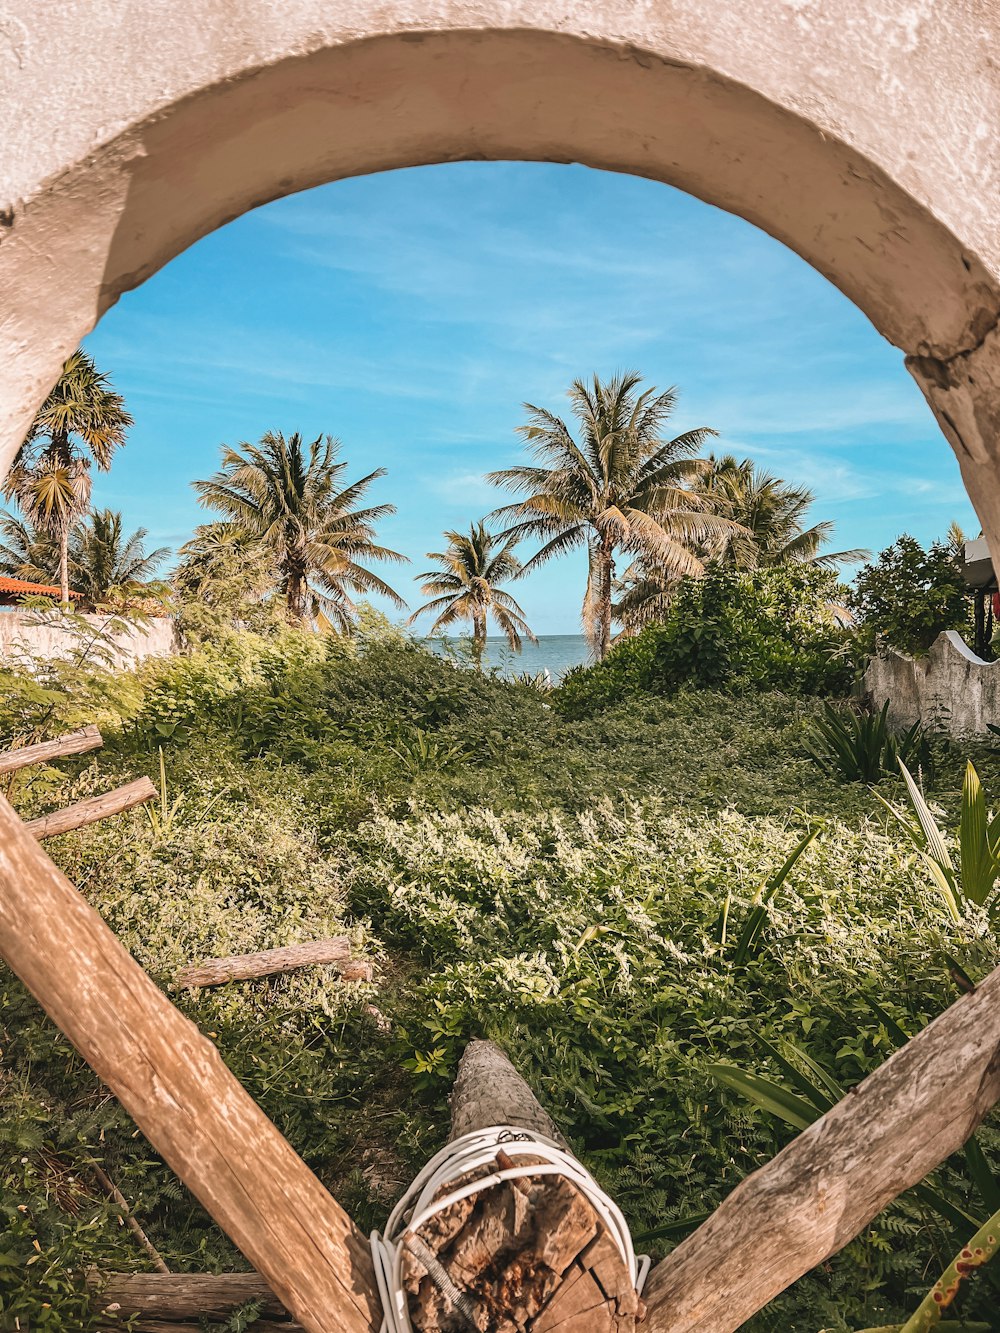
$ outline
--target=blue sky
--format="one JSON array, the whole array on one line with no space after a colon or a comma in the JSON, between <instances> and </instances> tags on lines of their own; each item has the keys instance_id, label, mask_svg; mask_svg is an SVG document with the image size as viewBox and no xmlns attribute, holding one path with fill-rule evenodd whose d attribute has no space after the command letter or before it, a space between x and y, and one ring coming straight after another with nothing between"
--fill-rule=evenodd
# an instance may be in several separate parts
<instances>
[{"instance_id":1,"label":"blue sky","mask_svg":"<svg viewBox=\"0 0 1000 1333\"><path fill-rule=\"evenodd\" d=\"M814 517L837 521L836 546L882 548L905 530L925 541L943 534L952 517L979 532L953 457L897 352L847 299L792 252L748 224L659 183L566 165L464 162L346 180L266 206L202 240L112 309L86 344L126 397L137 422L110 475L96 478L94 503L122 508L127 525L148 527L151 544L177 547L203 517L189 483L215 470L219 444L258 438L267 429L340 436L352 478L379 465L389 468L371 498L396 503L399 512L381 528L382 541L415 561L389 578L413 606L420 601L413 579L445 528L466 526L503 500L482 478L483 471L517 461L524 399L562 412L572 377L635 368L654 384L682 389L675 430L710 424L722 434L717 447L752 457L780 476L815 490ZM536 572L515 590L536 633L576 633L583 587L582 557L569 557Z\"/></svg>"}]
</instances>

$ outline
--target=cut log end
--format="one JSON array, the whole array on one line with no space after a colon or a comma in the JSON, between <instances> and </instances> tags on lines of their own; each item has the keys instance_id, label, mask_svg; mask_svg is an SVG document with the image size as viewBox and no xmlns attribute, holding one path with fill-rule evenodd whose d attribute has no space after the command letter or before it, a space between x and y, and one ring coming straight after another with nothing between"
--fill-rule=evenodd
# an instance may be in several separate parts
<instances>
[{"instance_id":1,"label":"cut log end","mask_svg":"<svg viewBox=\"0 0 1000 1333\"><path fill-rule=\"evenodd\" d=\"M456 1333L471 1329L496 1333L633 1333L641 1306L620 1252L590 1203L571 1181L559 1176L538 1176L503 1182L450 1206L404 1240L403 1274L411 1322L417 1333Z\"/></svg>"},{"instance_id":2,"label":"cut log end","mask_svg":"<svg viewBox=\"0 0 1000 1333\"><path fill-rule=\"evenodd\" d=\"M641 1305L618 1247L588 1198L571 1180L559 1175L531 1175L484 1187L479 1193L452 1204L403 1239L403 1277L411 1323L418 1333L599 1333L633 1333ZM474 1132L500 1125L534 1132L567 1147L559 1131L505 1055L489 1041L473 1041L464 1053L452 1095L452 1141ZM496 1171L541 1164L542 1158L527 1151L528 1145L499 1144L493 1162L441 1188L439 1198Z\"/></svg>"}]
</instances>

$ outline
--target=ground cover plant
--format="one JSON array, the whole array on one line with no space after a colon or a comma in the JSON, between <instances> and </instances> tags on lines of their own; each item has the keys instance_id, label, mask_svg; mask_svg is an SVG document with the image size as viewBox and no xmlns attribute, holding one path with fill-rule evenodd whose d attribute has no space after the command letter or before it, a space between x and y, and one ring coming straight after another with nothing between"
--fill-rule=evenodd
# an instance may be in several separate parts
<instances>
[{"instance_id":1,"label":"ground cover plant","mask_svg":"<svg viewBox=\"0 0 1000 1333\"><path fill-rule=\"evenodd\" d=\"M495 1038L509 1053L653 1252L661 1254L796 1132L786 1118L719 1075L720 1067L809 1101L801 1083L850 1088L957 997L962 976L977 980L1000 961L986 910L967 893L956 919L934 884L921 847L865 785L819 769L809 751L824 701L800 692L694 689L631 693L590 713L562 707L559 693L462 669L375 625L356 643L295 631L217 635L213 646L109 678L96 662L72 676L0 671L2 739L27 738L97 719L107 735L105 750L11 782L7 794L26 816L146 773L164 786L160 805L53 841L48 849L143 965L217 1045L229 1065L364 1229L382 1223L395 1198L446 1135L448 1091L463 1044L474 1034ZM242 1261L13 977L0 971L0 1327L91 1328L80 1276L90 1265L120 1270L149 1264L99 1184L99 1167L125 1195L150 1239L172 1268L225 1269ZM753 1333L836 1333L901 1322L995 1206L987 1198L1000 1166L998 1120L991 1116L970 1155L958 1155L874 1221L858 1239L751 1322ZM343 985L322 970L188 994L175 987L178 968L196 957L269 947L344 930L377 965L375 982ZM922 790L944 839L960 828L965 754L941 746ZM1000 1304L998 1277L985 1269L963 1295L958 1315L987 1323ZM1000 756L988 745L971 755L986 793L1000 790ZM902 812L909 798L902 774L878 788Z\"/></svg>"}]
</instances>

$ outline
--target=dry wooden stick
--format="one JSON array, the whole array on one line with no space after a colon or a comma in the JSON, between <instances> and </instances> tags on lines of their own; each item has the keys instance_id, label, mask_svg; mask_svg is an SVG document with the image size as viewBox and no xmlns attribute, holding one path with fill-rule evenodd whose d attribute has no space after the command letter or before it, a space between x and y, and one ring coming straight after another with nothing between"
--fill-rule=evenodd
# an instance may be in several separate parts
<instances>
[{"instance_id":1,"label":"dry wooden stick","mask_svg":"<svg viewBox=\"0 0 1000 1333\"><path fill-rule=\"evenodd\" d=\"M135 1218L129 1205L120 1191L96 1161L91 1163L91 1168L102 1189L119 1209L122 1219L132 1232L142 1247L152 1260L158 1272L167 1275L170 1271L164 1260Z\"/></svg>"},{"instance_id":2,"label":"dry wooden stick","mask_svg":"<svg viewBox=\"0 0 1000 1333\"><path fill-rule=\"evenodd\" d=\"M1000 1096L1000 969L996 969L971 993L962 997L772 1160L737 1186L710 1218L652 1271L645 1293L649 1311L647 1333L732 1333L788 1286L848 1243L893 1199L920 1180L962 1146Z\"/></svg>"},{"instance_id":3,"label":"dry wooden stick","mask_svg":"<svg viewBox=\"0 0 1000 1333\"><path fill-rule=\"evenodd\" d=\"M110 792L84 800L62 810L25 822L24 828L36 838L40 840L59 835L127 811L156 797L157 791L149 777L144 777Z\"/></svg>"},{"instance_id":4,"label":"dry wooden stick","mask_svg":"<svg viewBox=\"0 0 1000 1333\"><path fill-rule=\"evenodd\" d=\"M177 975L177 983L189 987L212 987L235 981L255 979L317 965L336 965L345 980L372 980L372 966L368 961L353 959L351 939L345 935L248 954L212 959L183 968Z\"/></svg>"},{"instance_id":5,"label":"dry wooden stick","mask_svg":"<svg viewBox=\"0 0 1000 1333\"><path fill-rule=\"evenodd\" d=\"M0 752L0 777L28 766L49 761L58 758L87 752L103 746L102 736L97 726L88 726L80 730L51 740Z\"/></svg>"},{"instance_id":6,"label":"dry wooden stick","mask_svg":"<svg viewBox=\"0 0 1000 1333\"><path fill-rule=\"evenodd\" d=\"M0 954L129 1112L139 1128L266 1281L290 1313L310 1333L376 1333L382 1316L368 1243L222 1061L214 1046L172 1005L63 874L59 872L4 799L0 798Z\"/></svg>"},{"instance_id":7,"label":"dry wooden stick","mask_svg":"<svg viewBox=\"0 0 1000 1333\"><path fill-rule=\"evenodd\" d=\"M98 1312L109 1310L122 1320L135 1316L172 1321L197 1320L203 1318L218 1321L225 1320L235 1309L251 1301L260 1305L262 1315L273 1319L288 1320L288 1312L262 1277L255 1272L218 1274L190 1273L173 1273L166 1275L155 1273L105 1274L90 1272L87 1279L94 1290L93 1305Z\"/></svg>"},{"instance_id":8,"label":"dry wooden stick","mask_svg":"<svg viewBox=\"0 0 1000 1333\"><path fill-rule=\"evenodd\" d=\"M159 1319L145 1319L140 1317L137 1321L129 1325L130 1333L204 1333L204 1322L181 1322ZM255 1320L248 1328L254 1333L303 1333L302 1325L289 1321ZM99 1325L100 1333L122 1333L122 1323L116 1321L125 1317L114 1314L116 1322ZM976 1333L975 1326L970 1326L972 1333ZM966 1333L965 1325L961 1333Z\"/></svg>"}]
</instances>

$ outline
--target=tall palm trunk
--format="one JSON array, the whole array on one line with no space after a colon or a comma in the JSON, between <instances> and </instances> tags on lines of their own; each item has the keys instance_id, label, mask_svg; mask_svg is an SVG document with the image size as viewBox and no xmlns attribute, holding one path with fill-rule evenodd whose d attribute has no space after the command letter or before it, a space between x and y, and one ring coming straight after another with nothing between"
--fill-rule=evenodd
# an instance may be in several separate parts
<instances>
[{"instance_id":1,"label":"tall palm trunk","mask_svg":"<svg viewBox=\"0 0 1000 1333\"><path fill-rule=\"evenodd\" d=\"M597 659L601 662L607 655L611 646L612 607L614 575L614 560L613 547L606 538L602 538L597 553L597 630L596 639Z\"/></svg>"},{"instance_id":2,"label":"tall palm trunk","mask_svg":"<svg viewBox=\"0 0 1000 1333\"><path fill-rule=\"evenodd\" d=\"M475 665L477 671L482 672L483 668L483 659L486 647L487 631L487 619L485 611L481 608L477 608L473 614L473 657Z\"/></svg>"},{"instance_id":3,"label":"tall palm trunk","mask_svg":"<svg viewBox=\"0 0 1000 1333\"><path fill-rule=\"evenodd\" d=\"M59 558L60 592L61 603L64 609L68 609L70 604L68 573L68 553L69 525L64 520L60 523L59 536Z\"/></svg>"},{"instance_id":4,"label":"tall palm trunk","mask_svg":"<svg viewBox=\"0 0 1000 1333\"><path fill-rule=\"evenodd\" d=\"M286 602L287 616L290 622L296 625L302 625L306 618L307 576L307 562L304 550L293 550L286 562Z\"/></svg>"}]
</instances>

